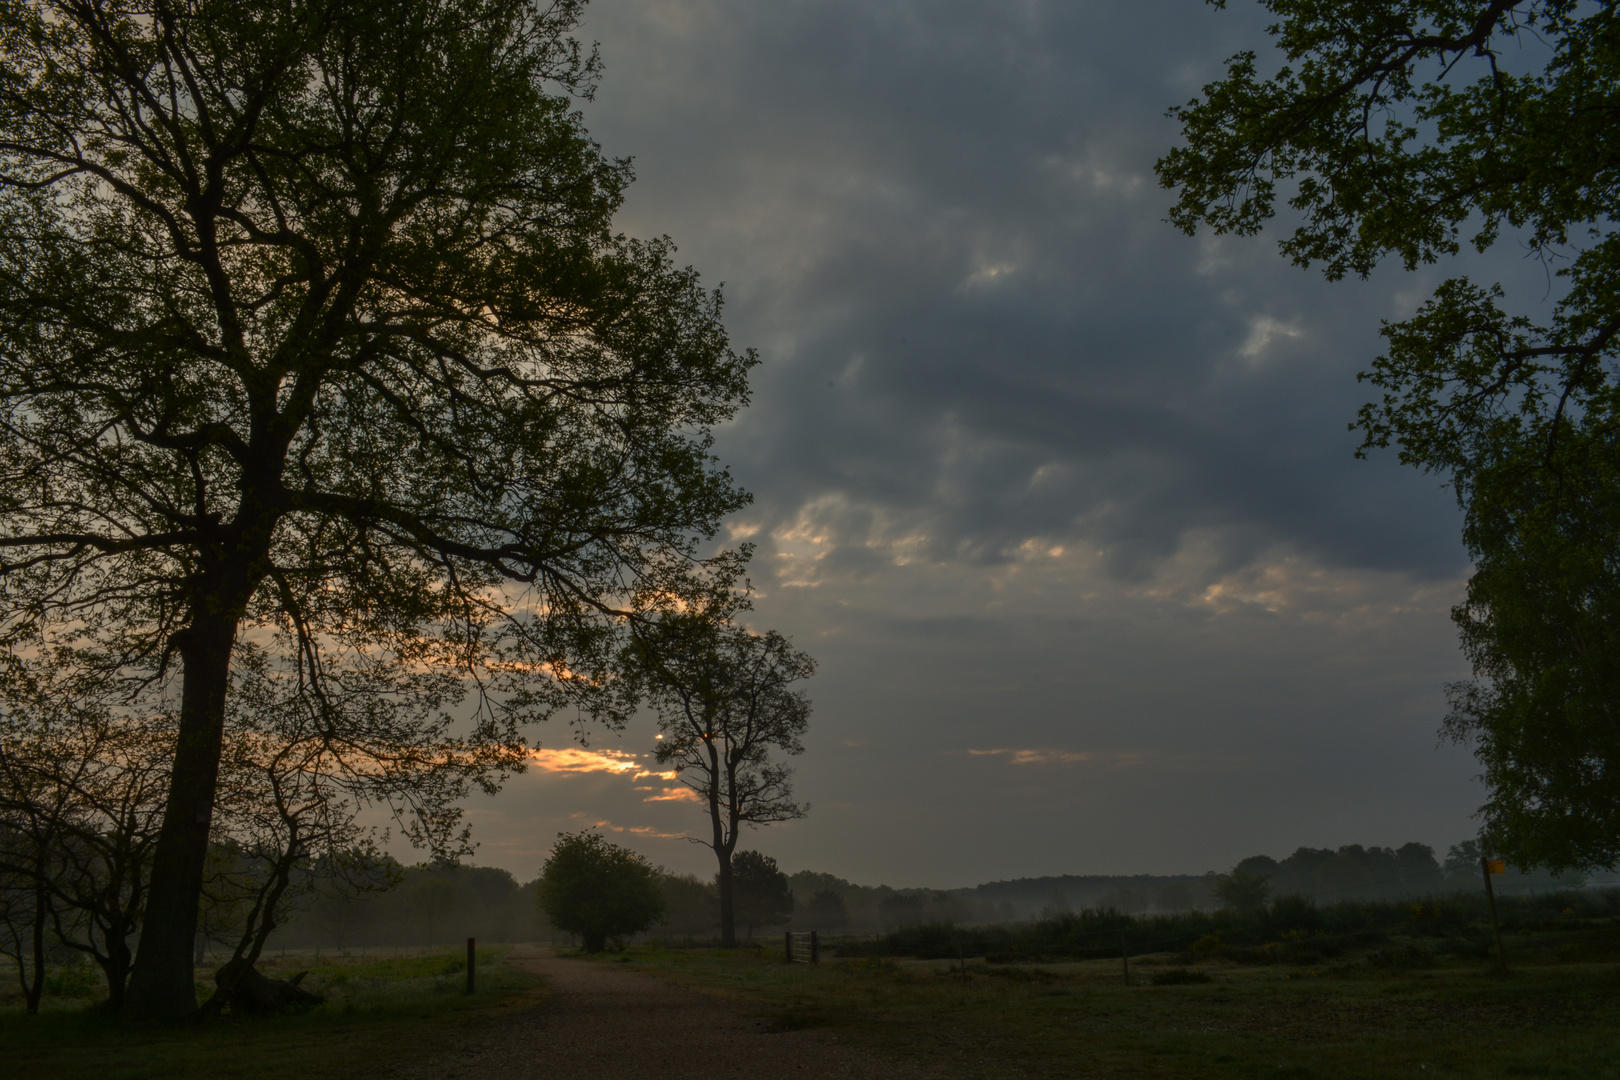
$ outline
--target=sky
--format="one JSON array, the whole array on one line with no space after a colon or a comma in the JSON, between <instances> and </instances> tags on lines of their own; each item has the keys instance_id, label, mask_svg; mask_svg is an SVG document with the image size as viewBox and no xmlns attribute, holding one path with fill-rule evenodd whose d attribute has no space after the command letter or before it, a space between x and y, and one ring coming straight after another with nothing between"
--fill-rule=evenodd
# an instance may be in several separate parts
<instances>
[{"instance_id":1,"label":"sky","mask_svg":"<svg viewBox=\"0 0 1620 1080\"><path fill-rule=\"evenodd\" d=\"M754 543L755 629L777 628L820 662L806 689L816 706L795 782L810 815L742 838L790 871L816 869L867 884L944 888L1044 874L1201 873L1261 852L1280 858L1300 846L1451 844L1474 835L1482 792L1470 751L1438 741L1446 683L1469 677L1449 617L1469 573L1455 500L1440 478L1399 467L1388 452L1358 462L1349 423L1367 393L1355 378L1379 352L1379 320L1404 318L1455 267L1383 268L1367 280L1328 283L1277 254L1285 224L1257 239L1186 237L1164 222L1174 196L1157 185L1152 165L1179 137L1165 109L1194 97L1238 50L1268 51L1264 13L1250 0L1220 12L1196 0L593 0L581 37L599 43L605 72L585 123L609 156L634 158L636 177L617 225L632 236L670 235L708 283L723 286L733 343L759 350L751 408L717 433L716 452L755 499L728 522L727 541ZM673 871L713 874L703 810L651 762L652 724L576 744L562 725L540 730L533 769L468 807L481 862L532 878L557 832L594 825ZM1488 271L1510 283L1533 273L1512 250Z\"/></svg>"}]
</instances>

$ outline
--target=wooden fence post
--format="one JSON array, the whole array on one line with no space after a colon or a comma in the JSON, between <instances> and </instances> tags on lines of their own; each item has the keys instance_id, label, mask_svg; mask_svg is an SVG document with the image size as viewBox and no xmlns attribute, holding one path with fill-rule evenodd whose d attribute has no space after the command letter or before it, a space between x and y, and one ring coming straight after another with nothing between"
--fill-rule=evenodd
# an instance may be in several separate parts
<instances>
[{"instance_id":1,"label":"wooden fence post","mask_svg":"<svg viewBox=\"0 0 1620 1080\"><path fill-rule=\"evenodd\" d=\"M467 941L466 980L466 994L473 994L475 990L476 952L475 938L469 937Z\"/></svg>"},{"instance_id":2,"label":"wooden fence post","mask_svg":"<svg viewBox=\"0 0 1620 1080\"><path fill-rule=\"evenodd\" d=\"M793 960L793 952L792 931L787 931L784 935L784 947L785 963L791 964Z\"/></svg>"},{"instance_id":3,"label":"wooden fence post","mask_svg":"<svg viewBox=\"0 0 1620 1080\"><path fill-rule=\"evenodd\" d=\"M1125 985L1130 986L1129 956L1126 937L1125 933L1122 929L1119 936L1122 956L1124 981Z\"/></svg>"},{"instance_id":4,"label":"wooden fence post","mask_svg":"<svg viewBox=\"0 0 1620 1080\"><path fill-rule=\"evenodd\" d=\"M1492 871L1487 858L1482 857L1481 862L1493 933L1497 948L1498 966L1503 973L1507 972L1504 947L1500 930L1494 894L1494 890L1491 879Z\"/></svg>"},{"instance_id":5,"label":"wooden fence post","mask_svg":"<svg viewBox=\"0 0 1620 1080\"><path fill-rule=\"evenodd\" d=\"M813 964L819 964L819 941L818 932L814 930L810 932L810 962Z\"/></svg>"}]
</instances>

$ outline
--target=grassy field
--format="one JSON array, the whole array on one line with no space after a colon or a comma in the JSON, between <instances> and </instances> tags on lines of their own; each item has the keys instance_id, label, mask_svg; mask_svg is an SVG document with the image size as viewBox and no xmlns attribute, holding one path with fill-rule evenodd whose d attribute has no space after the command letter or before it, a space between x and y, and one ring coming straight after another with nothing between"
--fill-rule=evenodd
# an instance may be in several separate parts
<instances>
[{"instance_id":1,"label":"grassy field","mask_svg":"<svg viewBox=\"0 0 1620 1080\"><path fill-rule=\"evenodd\" d=\"M28 1018L18 1007L0 1008L0 1055L5 1075L34 1080L203 1080L267 1080L345 1078L387 1074L389 1064L427 1055L475 1025L499 1020L514 1009L543 1000L538 980L503 963L503 947L478 951L478 994L465 995L464 953L411 951L407 955L363 958L289 954L260 965L267 974L282 977L308 969L303 986L327 997L326 1003L299 1015L213 1022L167 1029L134 1028L95 1010L73 990L90 991L94 981L60 977L40 1016Z\"/></svg>"},{"instance_id":2,"label":"grassy field","mask_svg":"<svg viewBox=\"0 0 1620 1080\"><path fill-rule=\"evenodd\" d=\"M877 1046L941 1065L963 1077L1345 1078L1614 1078L1620 1075L1620 966L1582 961L1563 938L1515 935L1511 975L1496 975L1487 961L1434 956L1418 941L1400 940L1311 967L1230 961L1213 954L1188 967L1185 953L1134 957L1131 986L1124 985L1120 960L1002 964L969 959L965 969L951 961L875 957L825 960L817 967L783 964L780 950L755 953L645 948L629 952L635 967L766 1011L774 1029L832 1026Z\"/></svg>"}]
</instances>

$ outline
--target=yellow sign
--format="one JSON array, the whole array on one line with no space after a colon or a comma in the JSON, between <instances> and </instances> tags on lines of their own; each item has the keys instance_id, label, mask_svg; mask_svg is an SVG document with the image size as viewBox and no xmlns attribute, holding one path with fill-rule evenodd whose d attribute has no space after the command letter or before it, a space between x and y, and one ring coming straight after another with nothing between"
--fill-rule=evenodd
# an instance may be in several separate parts
<instances>
[{"instance_id":1,"label":"yellow sign","mask_svg":"<svg viewBox=\"0 0 1620 1080\"><path fill-rule=\"evenodd\" d=\"M1486 865L1487 871L1491 874L1506 874L1506 865L1505 860L1487 860Z\"/></svg>"}]
</instances>

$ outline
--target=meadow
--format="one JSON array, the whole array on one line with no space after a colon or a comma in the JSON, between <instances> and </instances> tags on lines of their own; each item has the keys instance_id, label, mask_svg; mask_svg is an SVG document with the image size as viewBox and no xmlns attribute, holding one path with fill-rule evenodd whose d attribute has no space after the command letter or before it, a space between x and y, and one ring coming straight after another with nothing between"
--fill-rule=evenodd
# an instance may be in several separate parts
<instances>
[{"instance_id":1,"label":"meadow","mask_svg":"<svg viewBox=\"0 0 1620 1080\"><path fill-rule=\"evenodd\" d=\"M302 986L326 997L325 1003L303 1012L276 1017L230 1018L166 1028L133 1027L95 1008L93 1000L102 987L87 968L57 968L40 1014L30 1018L18 1007L0 1007L0 1054L9 1075L39 1080L204 1080L264 1080L296 1077L321 1080L386 1074L390 1064L409 1061L443 1048L478 1027L545 999L538 979L505 964L503 947L477 950L477 994L465 995L465 953L428 950L385 951L367 956L290 952L269 957L260 968L276 978L308 970Z\"/></svg>"},{"instance_id":2,"label":"meadow","mask_svg":"<svg viewBox=\"0 0 1620 1080\"><path fill-rule=\"evenodd\" d=\"M1614 895L1574 894L1504 905L1508 973L1497 971L1481 907L1422 904L1342 905L1284 918L1198 915L1135 920L1109 912L1054 917L1033 925L979 929L919 927L863 942L834 943L820 965L784 964L780 944L748 952L640 947L625 953L637 968L736 1000L738 1007L759 1010L774 1030L831 1026L883 1049L936 1064L961 1077L1344 1078L1613 1078L1620 1069L1620 916ZM1141 941L1179 937L1176 947L1131 956L1129 985L1117 942L1121 930Z\"/></svg>"},{"instance_id":3,"label":"meadow","mask_svg":"<svg viewBox=\"0 0 1620 1080\"><path fill-rule=\"evenodd\" d=\"M822 1027L876 1051L914 1058L968 1080L1075 1077L1252 1078L1612 1078L1620 1071L1620 893L1587 891L1506 900L1501 910L1508 970L1499 971L1484 903L1464 895L1401 903L1316 905L1284 897L1245 917L1228 912L1135 917L1105 910L1059 913L1032 922L979 927L916 926L877 936L828 938L820 965L786 964L779 938L738 951L645 944L593 958L715 994L774 1033ZM463 953L417 949L334 956L294 950L268 957L267 973L282 976L308 969L304 985L328 999L309 1011L272 1018L230 1018L166 1029L132 1028L95 1008L101 985L84 966L57 967L40 1017L0 1002L0 1055L10 1074L43 1080L92 1076L109 1080L379 1076L477 1036L478 1030L546 1000L540 981L505 962L505 947L479 949L479 993L464 995Z\"/></svg>"}]
</instances>

